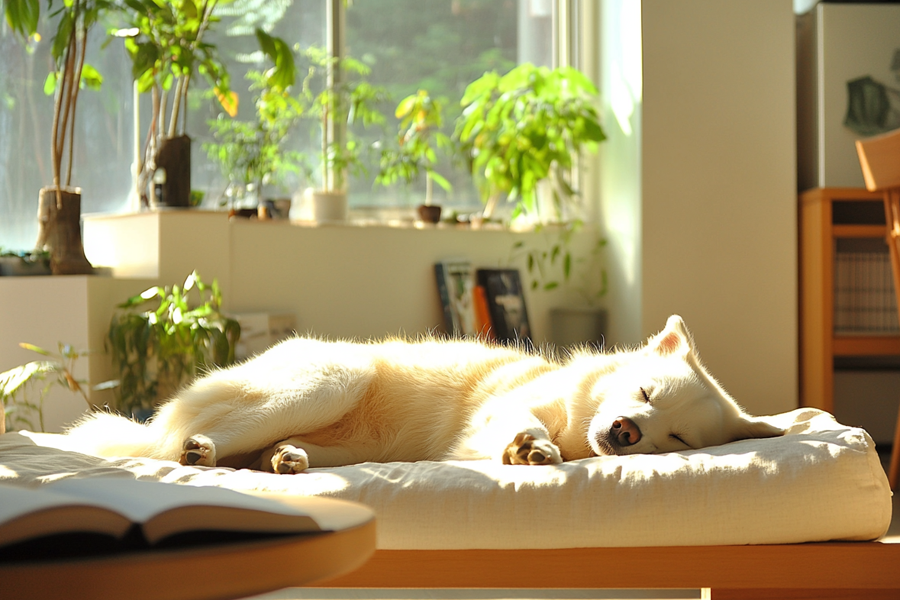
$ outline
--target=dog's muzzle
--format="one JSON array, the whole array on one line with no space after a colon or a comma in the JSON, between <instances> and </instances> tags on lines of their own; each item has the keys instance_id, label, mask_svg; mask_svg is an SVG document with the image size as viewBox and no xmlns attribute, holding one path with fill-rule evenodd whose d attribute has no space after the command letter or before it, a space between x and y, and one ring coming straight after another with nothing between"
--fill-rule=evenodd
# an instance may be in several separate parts
<instances>
[{"instance_id":1,"label":"dog's muzzle","mask_svg":"<svg viewBox=\"0 0 900 600\"><path fill-rule=\"evenodd\" d=\"M619 446L624 447L630 446L639 442L642 436L640 429L629 417L618 417L613 422L610 428L609 435L609 439Z\"/></svg>"}]
</instances>

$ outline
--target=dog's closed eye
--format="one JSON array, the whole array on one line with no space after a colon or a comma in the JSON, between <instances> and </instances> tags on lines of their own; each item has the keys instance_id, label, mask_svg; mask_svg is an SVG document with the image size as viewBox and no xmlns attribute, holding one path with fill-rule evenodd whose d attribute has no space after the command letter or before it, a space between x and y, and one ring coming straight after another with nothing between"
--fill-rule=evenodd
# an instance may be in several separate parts
<instances>
[{"instance_id":1,"label":"dog's closed eye","mask_svg":"<svg viewBox=\"0 0 900 600\"><path fill-rule=\"evenodd\" d=\"M686 446L690 447L681 437L675 434L670 434L670 436L669 437L673 439Z\"/></svg>"},{"instance_id":2,"label":"dog's closed eye","mask_svg":"<svg viewBox=\"0 0 900 600\"><path fill-rule=\"evenodd\" d=\"M641 393L645 402L649 403L651 402L651 398L649 393L644 389L646 388L641 387L640 390Z\"/></svg>"}]
</instances>

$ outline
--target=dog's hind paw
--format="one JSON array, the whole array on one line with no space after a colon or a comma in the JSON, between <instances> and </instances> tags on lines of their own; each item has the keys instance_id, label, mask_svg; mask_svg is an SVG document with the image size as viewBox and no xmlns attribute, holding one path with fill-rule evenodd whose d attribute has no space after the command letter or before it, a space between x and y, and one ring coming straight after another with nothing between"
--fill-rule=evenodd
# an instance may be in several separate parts
<instances>
[{"instance_id":1,"label":"dog's hind paw","mask_svg":"<svg viewBox=\"0 0 900 600\"><path fill-rule=\"evenodd\" d=\"M540 439L529 433L523 432L517 435L512 443L508 445L503 454L503 463L517 465L535 465L558 464L563 462L559 451L555 444L546 439Z\"/></svg>"},{"instance_id":2,"label":"dog's hind paw","mask_svg":"<svg viewBox=\"0 0 900 600\"><path fill-rule=\"evenodd\" d=\"M184 442L180 458L179 463L183 465L208 466L216 466L216 453L214 443L208 437L201 435L195 435L188 439Z\"/></svg>"},{"instance_id":3,"label":"dog's hind paw","mask_svg":"<svg viewBox=\"0 0 900 600\"><path fill-rule=\"evenodd\" d=\"M280 474L291 474L303 472L309 467L309 462L307 453L302 449L289 445L284 445L276 448L271 460L273 471Z\"/></svg>"}]
</instances>

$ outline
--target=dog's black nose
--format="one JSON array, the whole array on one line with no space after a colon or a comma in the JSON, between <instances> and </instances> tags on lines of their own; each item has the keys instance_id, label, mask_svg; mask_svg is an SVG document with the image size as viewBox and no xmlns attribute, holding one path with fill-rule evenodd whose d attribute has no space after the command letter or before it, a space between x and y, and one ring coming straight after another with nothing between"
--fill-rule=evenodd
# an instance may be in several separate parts
<instances>
[{"instance_id":1,"label":"dog's black nose","mask_svg":"<svg viewBox=\"0 0 900 600\"><path fill-rule=\"evenodd\" d=\"M621 446L630 446L635 444L641 439L642 435L640 429L630 418L624 417L618 417L612 424L610 430L610 437L615 440Z\"/></svg>"}]
</instances>

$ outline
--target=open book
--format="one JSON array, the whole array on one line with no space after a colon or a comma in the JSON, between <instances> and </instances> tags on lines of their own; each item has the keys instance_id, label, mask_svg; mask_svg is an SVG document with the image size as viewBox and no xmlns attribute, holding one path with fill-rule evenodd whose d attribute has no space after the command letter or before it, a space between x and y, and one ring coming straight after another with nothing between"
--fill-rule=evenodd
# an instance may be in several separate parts
<instances>
[{"instance_id":1,"label":"open book","mask_svg":"<svg viewBox=\"0 0 900 600\"><path fill-rule=\"evenodd\" d=\"M215 487L199 487L117 478L74 478L34 487L0 484L0 557L5 558L15 554L17 549L35 541L48 540L45 545L64 546L63 539L76 540L107 538L104 550L146 547L177 539L193 544L276 535L324 531L310 515L279 501Z\"/></svg>"}]
</instances>

